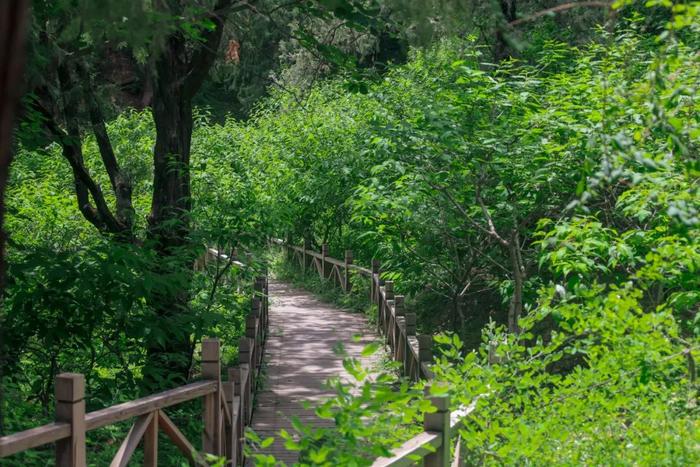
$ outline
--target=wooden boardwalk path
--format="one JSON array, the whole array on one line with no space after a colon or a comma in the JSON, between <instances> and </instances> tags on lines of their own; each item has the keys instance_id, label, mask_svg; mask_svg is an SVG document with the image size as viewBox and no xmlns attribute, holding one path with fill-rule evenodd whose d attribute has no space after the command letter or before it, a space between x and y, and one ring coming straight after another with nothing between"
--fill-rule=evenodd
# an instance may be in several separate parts
<instances>
[{"instance_id":1,"label":"wooden boardwalk path","mask_svg":"<svg viewBox=\"0 0 700 467\"><path fill-rule=\"evenodd\" d=\"M283 428L292 432L291 417L296 416L305 422L311 422L318 426L332 422L316 418L312 409L303 409L303 401L317 402L333 394L323 383L333 375L346 380L351 379L343 368L342 358L333 351L340 342L349 355L359 358L362 350L366 345L378 339L377 335L362 314L347 312L320 301L308 292L280 282L270 282L269 288L270 304L269 316L270 328L265 350L264 382L256 398L256 404L251 427L262 439L271 436L275 437L275 443L262 452L274 455L278 460L292 465L297 459L296 454L285 450L277 434ZM363 359L366 364L372 364L371 360ZM362 336L358 341L352 337Z\"/></svg>"}]
</instances>

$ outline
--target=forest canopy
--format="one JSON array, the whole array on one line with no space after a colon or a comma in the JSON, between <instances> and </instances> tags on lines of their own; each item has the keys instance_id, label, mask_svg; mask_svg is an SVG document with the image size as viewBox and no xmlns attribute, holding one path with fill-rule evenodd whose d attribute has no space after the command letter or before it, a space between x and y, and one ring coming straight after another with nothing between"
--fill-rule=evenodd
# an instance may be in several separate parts
<instances>
[{"instance_id":1,"label":"forest canopy","mask_svg":"<svg viewBox=\"0 0 700 467\"><path fill-rule=\"evenodd\" d=\"M29 15L24 86L10 151L14 159L5 191L6 275L0 319L0 436L52 421L54 375L67 371L83 373L90 389L88 408L97 409L191 381L199 371L195 353L203 336L218 336L224 345L224 363L236 360L254 278L267 269L280 277L293 273L269 242L272 238L318 250L325 244L334 258L352 249L355 263L368 267L375 259L417 316L419 332L436 335L435 380L456 406L474 404L460 431L468 464L548 464L693 465L700 463L697 363L700 347L700 2L559 2L535 0L421 2L409 0L202 2L33 2ZM345 387L316 410L334 426L313 431L301 429L289 448L303 452L311 465L367 465L417 432L423 415L422 386L407 383L388 368L386 378L358 377L355 391ZM128 426L97 430L87 441L96 466L111 459ZM37 449L8 458L8 465L45 465L51 453ZM198 433L191 406L172 416L190 433ZM210 248L247 266L227 262L203 263ZM258 453L255 463L275 465L273 459ZM166 451L164 465L177 465L172 453Z\"/></svg>"}]
</instances>

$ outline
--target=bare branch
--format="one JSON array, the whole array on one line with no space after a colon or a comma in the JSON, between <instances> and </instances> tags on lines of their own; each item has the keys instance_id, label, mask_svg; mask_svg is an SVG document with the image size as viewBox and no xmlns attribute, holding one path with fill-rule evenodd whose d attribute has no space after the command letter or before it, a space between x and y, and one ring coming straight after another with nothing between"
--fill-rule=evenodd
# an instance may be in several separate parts
<instances>
[{"instance_id":1,"label":"bare branch","mask_svg":"<svg viewBox=\"0 0 700 467\"><path fill-rule=\"evenodd\" d=\"M509 246L509 242L499 235L495 227L495 225L487 207L486 206L481 195L481 186L479 182L477 182L475 188L475 198L480 207L489 227L488 231L490 235L497 239L503 246Z\"/></svg>"},{"instance_id":2,"label":"bare branch","mask_svg":"<svg viewBox=\"0 0 700 467\"><path fill-rule=\"evenodd\" d=\"M504 246L508 247L508 242L500 236L493 225L493 223L490 219L490 216L487 216L487 221L489 221L489 230L474 220L465 209L452 195L446 187L442 187L428 182L431 187L444 195L458 210L468 222L472 226L495 239ZM483 209L486 206L482 206ZM487 210L485 214L488 214Z\"/></svg>"},{"instance_id":3,"label":"bare branch","mask_svg":"<svg viewBox=\"0 0 700 467\"><path fill-rule=\"evenodd\" d=\"M203 32L204 40L195 52L187 65L188 69L187 75L185 79L184 88L187 94L191 97L198 91L207 75L216 57L220 42L223 34L224 24L224 20L229 13L229 9L232 5L232 0L219 0L213 10L205 17L214 23L214 28ZM243 5L248 6L249 2L242 2Z\"/></svg>"},{"instance_id":4,"label":"bare branch","mask_svg":"<svg viewBox=\"0 0 700 467\"><path fill-rule=\"evenodd\" d=\"M130 229L133 223L132 187L130 182L121 171L112 146L105 124L105 120L98 102L93 92L91 79L85 66L79 65L78 70L85 87L85 96L87 103L93 131L98 145L102 160L109 177L116 200L116 212L118 220L126 229Z\"/></svg>"},{"instance_id":5,"label":"bare branch","mask_svg":"<svg viewBox=\"0 0 700 467\"><path fill-rule=\"evenodd\" d=\"M517 19L508 23L508 26L513 27L520 25L527 22L530 22L538 18L554 13L562 12L571 9L581 7L596 7L608 9L612 8L612 3L601 1L584 1L580 2L572 2L559 5L539 11L529 16Z\"/></svg>"}]
</instances>

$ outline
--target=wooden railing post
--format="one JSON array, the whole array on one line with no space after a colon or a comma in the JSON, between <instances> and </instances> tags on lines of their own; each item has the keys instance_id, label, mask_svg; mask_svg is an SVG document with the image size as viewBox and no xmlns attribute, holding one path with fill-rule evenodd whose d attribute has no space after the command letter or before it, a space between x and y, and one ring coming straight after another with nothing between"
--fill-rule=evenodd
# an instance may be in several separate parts
<instances>
[{"instance_id":1,"label":"wooden railing post","mask_svg":"<svg viewBox=\"0 0 700 467\"><path fill-rule=\"evenodd\" d=\"M71 424L71 436L56 442L56 467L86 467L85 424L85 383L83 374L71 373L63 373L56 376L55 381L55 418L57 422L65 422Z\"/></svg>"},{"instance_id":2,"label":"wooden railing post","mask_svg":"<svg viewBox=\"0 0 700 467\"><path fill-rule=\"evenodd\" d=\"M220 430L221 424L221 379L220 356L220 343L218 339L210 338L206 338L202 340L201 351L201 368L202 378L218 381L218 387L216 392L204 396L203 407L203 420L204 428L202 436L202 448L205 453L216 455L222 455L222 438Z\"/></svg>"},{"instance_id":3,"label":"wooden railing post","mask_svg":"<svg viewBox=\"0 0 700 467\"><path fill-rule=\"evenodd\" d=\"M394 360L399 360L400 350L400 346L404 344L401 340L401 323L405 318L404 299L404 295L396 295L394 299L394 306L396 319L392 330L393 334L392 339L395 347L391 349Z\"/></svg>"},{"instance_id":4,"label":"wooden railing post","mask_svg":"<svg viewBox=\"0 0 700 467\"><path fill-rule=\"evenodd\" d=\"M417 317L414 312L406 312L405 317L406 340L404 343L403 355L404 359L403 363L404 367L404 375L409 377L413 377L412 372L413 364L416 363L413 358L413 351L411 345L411 339L416 337L416 327ZM419 368L418 370L417 368L416 375L420 374Z\"/></svg>"},{"instance_id":5,"label":"wooden railing post","mask_svg":"<svg viewBox=\"0 0 700 467\"><path fill-rule=\"evenodd\" d=\"M419 345L419 360L422 362L420 363L432 361L432 351L433 335L424 334L417 336Z\"/></svg>"},{"instance_id":6,"label":"wooden railing post","mask_svg":"<svg viewBox=\"0 0 700 467\"><path fill-rule=\"evenodd\" d=\"M423 369L423 365L431 363L433 359L432 345L433 345L433 335L420 335L417 336L419 347L419 357L418 374L418 378L421 378L421 376L427 376Z\"/></svg>"},{"instance_id":7,"label":"wooden railing post","mask_svg":"<svg viewBox=\"0 0 700 467\"><path fill-rule=\"evenodd\" d=\"M242 377L242 372L240 368L229 368L228 372L229 376L229 380L233 382L234 388L234 402L237 402L238 418L237 430L238 450L238 456L242 461L242 446L246 421L245 422L246 410L246 402L244 390L244 383Z\"/></svg>"},{"instance_id":8,"label":"wooden railing post","mask_svg":"<svg viewBox=\"0 0 700 467\"><path fill-rule=\"evenodd\" d=\"M377 297L378 293L377 286L374 279L375 273L377 276L377 281L379 280L380 262L376 259L372 259L371 265L371 269L372 273L370 283L371 283L370 290L370 303L378 303Z\"/></svg>"},{"instance_id":9,"label":"wooden railing post","mask_svg":"<svg viewBox=\"0 0 700 467\"><path fill-rule=\"evenodd\" d=\"M230 380L222 384L225 401L231 416L230 424L226 424L225 431L225 439L224 443L225 447L225 459L231 463L226 465L236 466L237 464L238 443L237 426L238 409L235 403L234 389L235 383Z\"/></svg>"},{"instance_id":10,"label":"wooden railing post","mask_svg":"<svg viewBox=\"0 0 700 467\"><path fill-rule=\"evenodd\" d=\"M260 348L259 344L261 340L259 335L260 313L261 306L260 305L260 297L253 297L251 304L251 311L246 318L246 336L250 344L251 344L250 349L251 354L250 359L251 367L254 371L258 367L260 358Z\"/></svg>"},{"instance_id":11,"label":"wooden railing post","mask_svg":"<svg viewBox=\"0 0 700 467\"><path fill-rule=\"evenodd\" d=\"M239 364L241 373L240 380L241 391L240 393L243 403L243 419L246 425L250 422L252 413L252 385L254 378L251 347L254 345L249 338L244 337L239 340Z\"/></svg>"},{"instance_id":12,"label":"wooden railing post","mask_svg":"<svg viewBox=\"0 0 700 467\"><path fill-rule=\"evenodd\" d=\"M144 459L143 463L145 467L158 467L158 419L159 419L157 410L153 415L153 416L144 434L143 443L144 455Z\"/></svg>"},{"instance_id":13,"label":"wooden railing post","mask_svg":"<svg viewBox=\"0 0 700 467\"><path fill-rule=\"evenodd\" d=\"M385 312L386 326L385 324L386 331L385 336L385 341L388 345L390 350L394 348L393 335L393 328L395 324L393 317L392 310L395 305L395 301L392 299L386 301L386 308Z\"/></svg>"},{"instance_id":14,"label":"wooden railing post","mask_svg":"<svg viewBox=\"0 0 700 467\"><path fill-rule=\"evenodd\" d=\"M424 467L449 467L450 463L450 424L449 395L429 397L431 403L438 411L424 414L424 431L429 431L441 433L442 443L433 453L429 453L424 459ZM426 395L429 394L429 387L426 387Z\"/></svg>"},{"instance_id":15,"label":"wooden railing post","mask_svg":"<svg viewBox=\"0 0 700 467\"><path fill-rule=\"evenodd\" d=\"M384 285L385 296L385 300L380 299L380 328L381 332L384 334L385 338L388 336L388 330L389 322L388 317L389 311L387 305L387 301L393 301L394 295L394 285L393 281L386 281Z\"/></svg>"},{"instance_id":16,"label":"wooden railing post","mask_svg":"<svg viewBox=\"0 0 700 467\"><path fill-rule=\"evenodd\" d=\"M353 262L353 255L352 250L346 250L345 253L344 277L343 289L348 294L351 290L352 285L351 282L350 266Z\"/></svg>"},{"instance_id":17,"label":"wooden railing post","mask_svg":"<svg viewBox=\"0 0 700 467\"><path fill-rule=\"evenodd\" d=\"M321 262L321 279L326 280L328 276L328 268L326 259L328 255L328 244L324 243L321 248L321 253L322 257Z\"/></svg>"},{"instance_id":18,"label":"wooden railing post","mask_svg":"<svg viewBox=\"0 0 700 467\"><path fill-rule=\"evenodd\" d=\"M416 336L416 329L417 317L414 312L408 312L405 314L406 320L406 332L407 336Z\"/></svg>"}]
</instances>

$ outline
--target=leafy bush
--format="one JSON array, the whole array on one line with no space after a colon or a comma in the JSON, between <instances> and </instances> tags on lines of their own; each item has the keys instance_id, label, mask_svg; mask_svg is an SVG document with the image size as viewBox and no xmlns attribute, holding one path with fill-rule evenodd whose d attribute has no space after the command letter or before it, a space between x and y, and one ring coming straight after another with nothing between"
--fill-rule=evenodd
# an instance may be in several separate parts
<instances>
[{"instance_id":1,"label":"leafy bush","mask_svg":"<svg viewBox=\"0 0 700 467\"><path fill-rule=\"evenodd\" d=\"M697 358L700 354L699 298L700 204L698 153L700 110L696 98L700 76L697 48L697 8L679 7L659 38L636 31L643 18L632 16L619 31L598 31L598 41L581 48L546 42L534 66L510 62L497 67L483 63L479 48L463 40L447 40L430 50L416 51L408 65L394 69L364 95L345 95L337 82L318 87L300 108L282 94L260 113L250 129L254 141L266 140L272 133L285 144L267 146L260 166L276 181L266 189L283 211L271 210L275 223L291 242L330 243L332 254L351 247L361 263L378 256L399 290L410 295L408 304L420 313L422 329L453 331L436 339L443 351L435 366L437 386L447 385L456 405L477 404L461 432L470 464L695 464L699 463ZM380 407L385 398L416 396L421 387L396 389L389 381L356 392L340 386L337 396L318 408L317 415L335 419L335 427L324 429L297 428L302 440L288 446L313 452L312 464L327 464L329 456L362 466L412 432L388 433L404 413L411 414L409 424L420 419L420 409Z\"/></svg>"}]
</instances>

